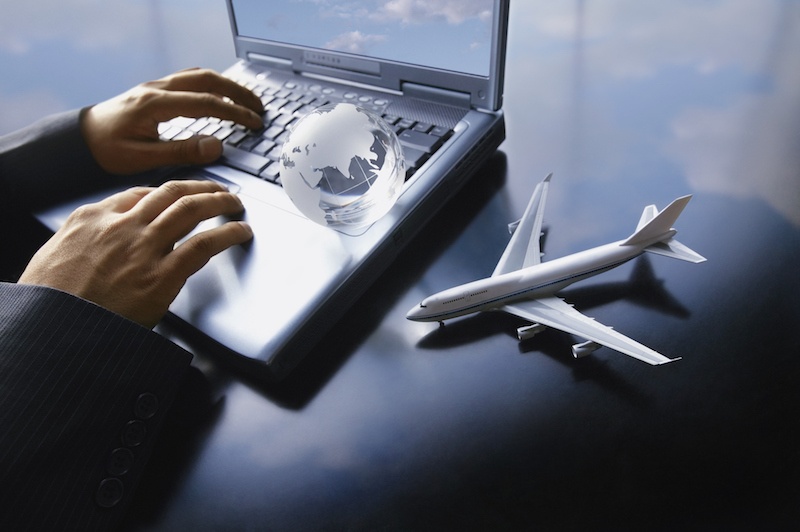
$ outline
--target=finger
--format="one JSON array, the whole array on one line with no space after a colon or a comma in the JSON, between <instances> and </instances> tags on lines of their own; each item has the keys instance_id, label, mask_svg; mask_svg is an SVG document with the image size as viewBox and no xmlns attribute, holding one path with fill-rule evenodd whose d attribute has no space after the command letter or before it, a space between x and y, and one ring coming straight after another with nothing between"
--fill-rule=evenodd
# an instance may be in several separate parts
<instances>
[{"instance_id":1,"label":"finger","mask_svg":"<svg viewBox=\"0 0 800 532\"><path fill-rule=\"evenodd\" d=\"M259 113L263 112L263 107L261 101L253 92L232 80L210 69L199 69L195 68L180 71L161 80L160 88L173 91L186 91L211 93L227 97L239 104Z\"/></svg>"},{"instance_id":2,"label":"finger","mask_svg":"<svg viewBox=\"0 0 800 532\"><path fill-rule=\"evenodd\" d=\"M127 142L125 149L127 156L126 160L134 162L147 161L147 168L174 165L202 165L214 162L221 156L223 151L222 142L214 137L206 136L195 136L188 139L179 141L139 140L132 140Z\"/></svg>"},{"instance_id":3,"label":"finger","mask_svg":"<svg viewBox=\"0 0 800 532\"><path fill-rule=\"evenodd\" d=\"M166 256L163 263L164 270L169 275L174 275L173 281L178 282L187 278L198 271L215 255L235 245L245 243L253 237L253 231L247 223L238 221L231 221L223 225L197 234L193 236L180 245L171 253Z\"/></svg>"},{"instance_id":4,"label":"finger","mask_svg":"<svg viewBox=\"0 0 800 532\"><path fill-rule=\"evenodd\" d=\"M183 181L170 181L162 185L148 194L138 202L131 212L144 223L150 223L154 220L171 205L184 196L193 194L225 191L224 187L215 181L207 180L187 180Z\"/></svg>"},{"instance_id":5,"label":"finger","mask_svg":"<svg viewBox=\"0 0 800 532\"><path fill-rule=\"evenodd\" d=\"M150 229L157 238L171 249L176 242L187 235L201 222L220 215L231 215L240 213L245 209L238 197L228 192L214 192L212 193L201 193L183 196L173 203L150 224Z\"/></svg>"},{"instance_id":6,"label":"finger","mask_svg":"<svg viewBox=\"0 0 800 532\"><path fill-rule=\"evenodd\" d=\"M98 202L97 205L117 213L123 213L128 211L132 208L143 198L155 189L154 187L134 187L129 189L112 195Z\"/></svg>"},{"instance_id":7,"label":"finger","mask_svg":"<svg viewBox=\"0 0 800 532\"><path fill-rule=\"evenodd\" d=\"M262 118L254 111L244 106L234 103L227 102L218 96L207 92L199 92L167 90L159 92L148 100L148 112L156 122L166 121L176 116L183 116L196 118L210 116L219 118L223 120L230 120L252 129L257 129L263 126Z\"/></svg>"}]
</instances>

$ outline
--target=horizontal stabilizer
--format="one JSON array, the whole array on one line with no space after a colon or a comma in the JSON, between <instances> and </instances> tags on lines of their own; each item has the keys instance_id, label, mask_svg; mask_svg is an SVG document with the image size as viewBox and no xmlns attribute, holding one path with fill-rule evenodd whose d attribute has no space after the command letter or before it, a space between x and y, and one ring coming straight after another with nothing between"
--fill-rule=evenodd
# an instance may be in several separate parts
<instances>
[{"instance_id":1,"label":"horizontal stabilizer","mask_svg":"<svg viewBox=\"0 0 800 532\"><path fill-rule=\"evenodd\" d=\"M645 251L652 253L674 258L693 263L700 263L706 261L706 258L702 256L676 240L672 239L663 242L659 242L645 248Z\"/></svg>"}]
</instances>

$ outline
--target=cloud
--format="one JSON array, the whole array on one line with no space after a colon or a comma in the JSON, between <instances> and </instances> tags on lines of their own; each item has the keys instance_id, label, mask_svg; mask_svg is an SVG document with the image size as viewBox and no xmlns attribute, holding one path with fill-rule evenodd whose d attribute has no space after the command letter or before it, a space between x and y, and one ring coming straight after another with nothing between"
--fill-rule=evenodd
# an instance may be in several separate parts
<instances>
[{"instance_id":1,"label":"cloud","mask_svg":"<svg viewBox=\"0 0 800 532\"><path fill-rule=\"evenodd\" d=\"M116 48L126 41L128 36L133 33L146 33L148 5L141 2L127 2L119 0L48 0L50 1L22 2L15 5L12 14L7 14L0 18L0 50L15 54L24 54L41 42L66 39L80 49L101 49Z\"/></svg>"},{"instance_id":2,"label":"cloud","mask_svg":"<svg viewBox=\"0 0 800 532\"><path fill-rule=\"evenodd\" d=\"M688 66L708 75L734 63L750 69L758 68L762 58L758 48L751 43L764 41L764 28L772 28L776 17L777 3L764 1L755 8L751 0L732 0L724 2L667 2L643 3L639 0L610 0L601 2L577 1L573 3L527 2L512 3L509 20L525 20L525 29L512 37L517 51L530 53L531 46L540 45L543 37L553 42L571 43L578 37L585 43L586 63L598 73L625 79L651 77L668 65Z\"/></svg>"},{"instance_id":3,"label":"cloud","mask_svg":"<svg viewBox=\"0 0 800 532\"><path fill-rule=\"evenodd\" d=\"M366 54L372 45L386 41L386 36L374 34L365 34L357 30L339 35L324 45L326 48L359 54Z\"/></svg>"},{"instance_id":4,"label":"cloud","mask_svg":"<svg viewBox=\"0 0 800 532\"><path fill-rule=\"evenodd\" d=\"M416 24L428 22L433 18L445 18L448 23L456 25L462 23L468 19L476 18L485 22L491 19L491 1L480 0L389 0L373 16L377 21L398 20L405 24Z\"/></svg>"},{"instance_id":5,"label":"cloud","mask_svg":"<svg viewBox=\"0 0 800 532\"><path fill-rule=\"evenodd\" d=\"M685 109L672 120L671 127L672 137L665 143L665 151L683 166L688 179L695 189L740 197L759 197L796 226L800 227L800 124L797 119L800 114L800 101L796 98L800 90L800 72L796 67L796 50L800 49L800 35L797 24L800 20L800 5L793 4L779 13L773 13L781 24L767 24L762 27L774 30L769 38L762 37L751 42L767 42L769 47L758 51L766 57L756 69L757 78L769 81L747 92L742 92L725 104Z\"/></svg>"},{"instance_id":6,"label":"cloud","mask_svg":"<svg viewBox=\"0 0 800 532\"><path fill-rule=\"evenodd\" d=\"M192 66L210 66L218 69L233 63L234 55L225 6L221 3L203 2L194 7L191 19L187 19L185 7L175 6L168 2L131 2L124 0L44 0L35 2L23 2L16 5L13 12L0 17L0 52L14 56L25 55L46 43L62 42L80 52L130 55L130 50L152 50L154 56L158 55L164 70Z\"/></svg>"},{"instance_id":7,"label":"cloud","mask_svg":"<svg viewBox=\"0 0 800 532\"><path fill-rule=\"evenodd\" d=\"M517 138L515 116L508 115L508 150L524 150L528 144L538 146L532 164L546 168L615 181L634 174L640 161L658 161L662 168L673 166L684 175L692 190L762 200L792 223L800 227L800 101L800 70L796 68L796 50L800 49L800 3L765 1L756 5L749 1L648 3L646 7L635 0L613 0L581 3L517 2L511 5L509 63L516 67L507 71L506 101L537 101L537 117L550 129L533 131L537 138ZM654 86L654 80L680 95L663 103L652 97L652 110L642 107L650 96L643 94L630 104L613 99L618 95ZM631 110L644 111L631 125ZM702 89L695 99L690 91L697 86ZM717 97L709 98L708 88L713 87ZM638 148L641 155L635 158L629 152Z\"/></svg>"},{"instance_id":8,"label":"cloud","mask_svg":"<svg viewBox=\"0 0 800 532\"><path fill-rule=\"evenodd\" d=\"M697 108L686 110L672 121L672 138L665 143L665 151L681 164L689 182L696 190L740 197L756 197L762 199L796 226L800 228L800 126L795 118L800 115L800 105L795 96L800 88L800 75L792 91L783 90L764 95L744 95L725 108Z\"/></svg>"}]
</instances>

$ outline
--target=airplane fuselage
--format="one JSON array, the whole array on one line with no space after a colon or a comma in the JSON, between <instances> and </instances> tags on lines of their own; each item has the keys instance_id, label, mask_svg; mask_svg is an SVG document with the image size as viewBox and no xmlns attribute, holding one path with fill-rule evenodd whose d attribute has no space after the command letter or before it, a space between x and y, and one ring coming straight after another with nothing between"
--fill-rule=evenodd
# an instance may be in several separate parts
<instances>
[{"instance_id":1,"label":"airplane fuselage","mask_svg":"<svg viewBox=\"0 0 800 532\"><path fill-rule=\"evenodd\" d=\"M446 290L430 296L407 314L408 319L416 321L441 321L481 311L492 310L517 301L551 296L573 283L610 270L644 253L644 246L634 245L624 245L622 240L508 273L479 280Z\"/></svg>"}]
</instances>

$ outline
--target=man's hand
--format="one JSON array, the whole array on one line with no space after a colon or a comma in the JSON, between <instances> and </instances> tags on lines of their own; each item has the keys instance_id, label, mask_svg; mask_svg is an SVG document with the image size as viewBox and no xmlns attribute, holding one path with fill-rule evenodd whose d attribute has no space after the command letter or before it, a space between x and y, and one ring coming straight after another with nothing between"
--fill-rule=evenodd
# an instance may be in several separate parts
<instances>
[{"instance_id":1,"label":"man's hand","mask_svg":"<svg viewBox=\"0 0 800 532\"><path fill-rule=\"evenodd\" d=\"M107 172L118 174L131 174L166 165L183 164L207 164L217 159L222 153L222 143L214 137L198 136L186 140L166 142L159 140L157 125L178 116L195 117L211 116L232 121L253 129L263 127L259 114L263 110L261 101L249 90L211 70L192 69L179 72L158 80L144 83L116 97L89 108L82 117L82 133L96 161Z\"/></svg>"},{"instance_id":2,"label":"man's hand","mask_svg":"<svg viewBox=\"0 0 800 532\"><path fill-rule=\"evenodd\" d=\"M220 215L234 215L244 210L240 200L217 183L210 181L171 181L157 188L134 188L114 195L100 202L80 207L68 219L64 225L35 255L20 278L19 283L49 286L86 299L148 327L152 327L161 319L189 276L198 271L215 254L252 238L252 230L244 222L232 221L194 235L175 248L176 243L192 231L200 221Z\"/></svg>"}]
</instances>

